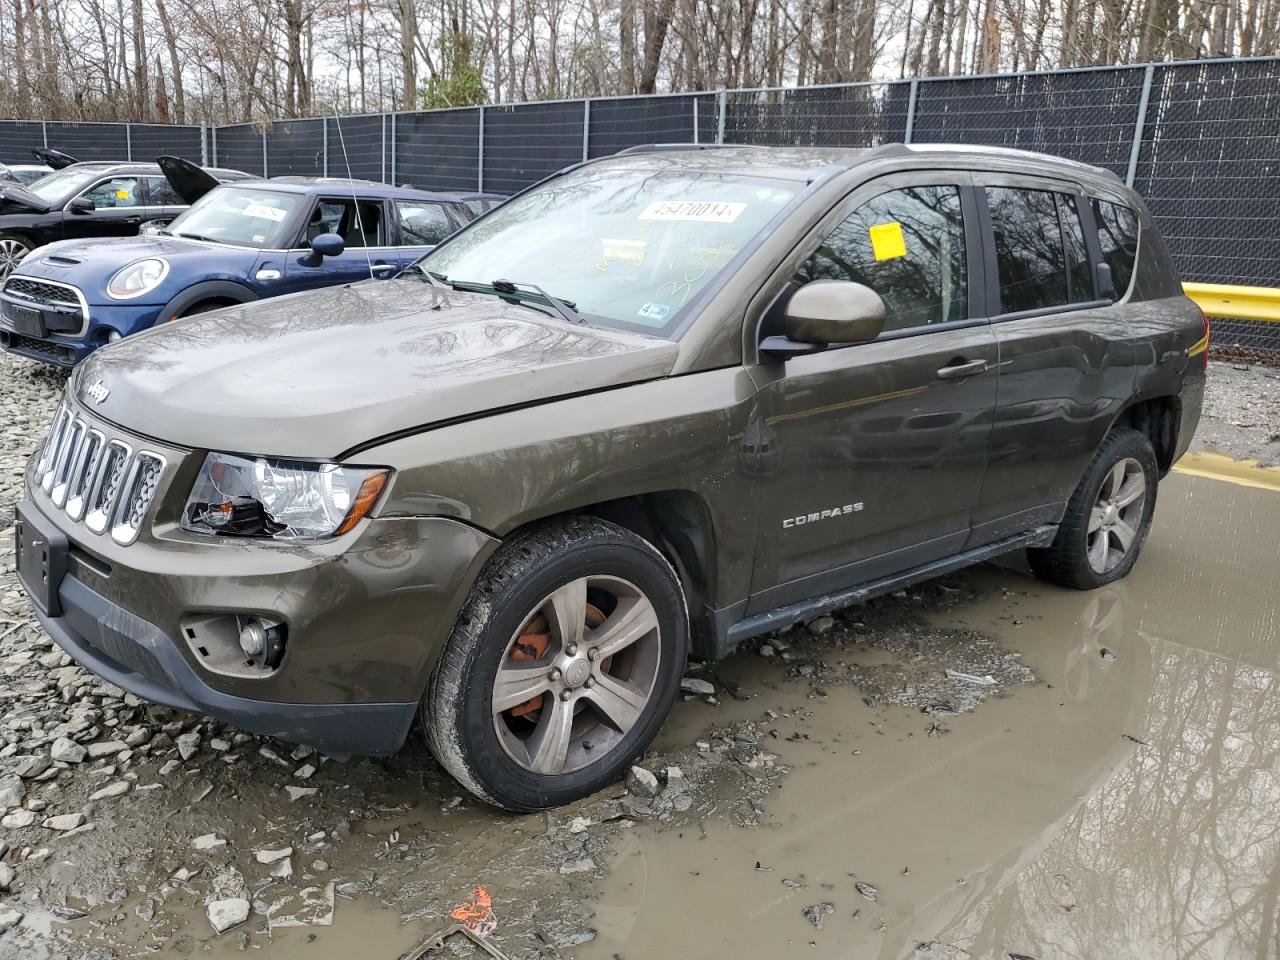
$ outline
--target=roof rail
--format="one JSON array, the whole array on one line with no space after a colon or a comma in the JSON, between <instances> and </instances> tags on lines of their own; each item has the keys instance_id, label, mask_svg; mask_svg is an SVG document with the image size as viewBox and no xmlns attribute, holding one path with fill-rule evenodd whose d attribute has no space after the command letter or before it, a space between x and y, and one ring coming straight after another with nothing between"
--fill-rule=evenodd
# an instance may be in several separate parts
<instances>
[{"instance_id":1,"label":"roof rail","mask_svg":"<svg viewBox=\"0 0 1280 960\"><path fill-rule=\"evenodd\" d=\"M671 143L654 143L637 145L620 150L615 155L637 154L668 151L679 151L683 150L690 151L728 148L742 146L741 144L711 144L679 142Z\"/></svg>"}]
</instances>

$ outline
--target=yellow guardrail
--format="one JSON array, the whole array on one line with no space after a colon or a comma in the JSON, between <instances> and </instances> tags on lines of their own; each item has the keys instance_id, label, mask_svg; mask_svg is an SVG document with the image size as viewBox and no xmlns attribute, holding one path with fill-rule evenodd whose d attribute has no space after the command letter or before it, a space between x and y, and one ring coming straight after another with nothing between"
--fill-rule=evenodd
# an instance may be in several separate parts
<instances>
[{"instance_id":1,"label":"yellow guardrail","mask_svg":"<svg viewBox=\"0 0 1280 960\"><path fill-rule=\"evenodd\" d=\"M1187 282L1183 284L1184 292L1200 306L1207 316L1229 319L1238 319L1280 323L1280 288L1272 288Z\"/></svg>"}]
</instances>

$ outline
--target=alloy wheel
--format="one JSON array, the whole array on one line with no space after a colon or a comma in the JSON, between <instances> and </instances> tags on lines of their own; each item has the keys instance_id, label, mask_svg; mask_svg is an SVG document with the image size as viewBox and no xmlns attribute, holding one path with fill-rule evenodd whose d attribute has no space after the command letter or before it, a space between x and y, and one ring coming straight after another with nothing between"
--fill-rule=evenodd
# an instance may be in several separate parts
<instances>
[{"instance_id":1,"label":"alloy wheel","mask_svg":"<svg viewBox=\"0 0 1280 960\"><path fill-rule=\"evenodd\" d=\"M537 774L552 776L573 772L605 758L640 720L656 691L663 639L654 605L637 586L619 577L590 576L574 580L556 589L531 611L509 643L494 680L491 708L495 732L506 754L520 766Z\"/></svg>"},{"instance_id":2,"label":"alloy wheel","mask_svg":"<svg viewBox=\"0 0 1280 960\"><path fill-rule=\"evenodd\" d=\"M1087 536L1087 555L1090 566L1095 573L1104 574L1115 568L1125 557L1134 544L1142 519L1146 495L1146 477L1141 465L1135 458L1124 458L1115 464L1104 479L1090 514Z\"/></svg>"},{"instance_id":3,"label":"alloy wheel","mask_svg":"<svg viewBox=\"0 0 1280 960\"><path fill-rule=\"evenodd\" d=\"M29 252L30 248L20 241L12 239L0 239L0 279L8 276Z\"/></svg>"}]
</instances>

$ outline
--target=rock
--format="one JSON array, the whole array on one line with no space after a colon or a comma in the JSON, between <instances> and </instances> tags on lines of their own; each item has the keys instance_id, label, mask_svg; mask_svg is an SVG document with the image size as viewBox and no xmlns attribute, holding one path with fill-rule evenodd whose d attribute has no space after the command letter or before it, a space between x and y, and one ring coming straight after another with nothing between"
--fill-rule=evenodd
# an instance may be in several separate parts
<instances>
[{"instance_id":1,"label":"rock","mask_svg":"<svg viewBox=\"0 0 1280 960\"><path fill-rule=\"evenodd\" d=\"M665 777L666 785L665 794L672 795L685 792L689 788L689 783L681 768L677 766L668 766L665 770Z\"/></svg>"},{"instance_id":2,"label":"rock","mask_svg":"<svg viewBox=\"0 0 1280 960\"><path fill-rule=\"evenodd\" d=\"M319 792L318 788L310 787L285 786L285 790L291 802L295 802L301 798L313 796Z\"/></svg>"},{"instance_id":3,"label":"rock","mask_svg":"<svg viewBox=\"0 0 1280 960\"><path fill-rule=\"evenodd\" d=\"M292 879L294 871L291 857L273 863L269 872L273 878L288 880Z\"/></svg>"},{"instance_id":4,"label":"rock","mask_svg":"<svg viewBox=\"0 0 1280 960\"><path fill-rule=\"evenodd\" d=\"M911 956L911 960L962 960L972 955L968 952L956 946L936 941L918 944ZM1007 958L1021 958L1020 954L1008 953Z\"/></svg>"},{"instance_id":5,"label":"rock","mask_svg":"<svg viewBox=\"0 0 1280 960\"><path fill-rule=\"evenodd\" d=\"M118 754L128 749L124 742L116 740L102 742L92 743L87 746L87 756L92 759L97 759Z\"/></svg>"},{"instance_id":6,"label":"rock","mask_svg":"<svg viewBox=\"0 0 1280 960\"><path fill-rule=\"evenodd\" d=\"M221 753L227 753L231 748L231 743L225 739L217 738L212 738L209 742L210 749Z\"/></svg>"},{"instance_id":7,"label":"rock","mask_svg":"<svg viewBox=\"0 0 1280 960\"><path fill-rule=\"evenodd\" d=\"M632 766L626 778L626 786L633 795L644 798L653 798L659 795L659 783L657 778L651 771L639 766Z\"/></svg>"},{"instance_id":8,"label":"rock","mask_svg":"<svg viewBox=\"0 0 1280 960\"><path fill-rule=\"evenodd\" d=\"M248 919L250 908L250 902L246 899L238 898L223 900L218 900L209 904L207 908L207 915L210 923L217 934L221 934L243 923Z\"/></svg>"},{"instance_id":9,"label":"rock","mask_svg":"<svg viewBox=\"0 0 1280 960\"><path fill-rule=\"evenodd\" d=\"M23 779L33 779L46 772L52 764L52 760L46 756L28 756L21 759L14 767L14 774Z\"/></svg>"},{"instance_id":10,"label":"rock","mask_svg":"<svg viewBox=\"0 0 1280 960\"><path fill-rule=\"evenodd\" d=\"M92 801L117 797L129 792L130 784L124 781L118 781L107 785L90 795L89 800Z\"/></svg>"},{"instance_id":11,"label":"rock","mask_svg":"<svg viewBox=\"0 0 1280 960\"><path fill-rule=\"evenodd\" d=\"M834 904L829 902L815 904L805 907L802 912L805 918L817 929L822 929L824 917L830 915L834 912Z\"/></svg>"},{"instance_id":12,"label":"rock","mask_svg":"<svg viewBox=\"0 0 1280 960\"><path fill-rule=\"evenodd\" d=\"M699 678L691 677L685 677L681 680L680 689L684 692L697 695L714 695L715 691L714 685L707 681Z\"/></svg>"},{"instance_id":13,"label":"rock","mask_svg":"<svg viewBox=\"0 0 1280 960\"><path fill-rule=\"evenodd\" d=\"M16 872L8 864L0 863L0 891L9 891L16 878Z\"/></svg>"},{"instance_id":14,"label":"rock","mask_svg":"<svg viewBox=\"0 0 1280 960\"><path fill-rule=\"evenodd\" d=\"M590 856L585 856L579 859L562 864L559 869L560 874L565 875L572 875L596 871L596 864Z\"/></svg>"},{"instance_id":15,"label":"rock","mask_svg":"<svg viewBox=\"0 0 1280 960\"><path fill-rule=\"evenodd\" d=\"M154 919L156 908L155 900L148 898L135 906L135 913L142 921L149 923Z\"/></svg>"},{"instance_id":16,"label":"rock","mask_svg":"<svg viewBox=\"0 0 1280 960\"><path fill-rule=\"evenodd\" d=\"M572 819L568 827L569 834L580 834L586 832L592 825L592 821L585 817L577 816Z\"/></svg>"},{"instance_id":17,"label":"rock","mask_svg":"<svg viewBox=\"0 0 1280 960\"><path fill-rule=\"evenodd\" d=\"M20 776L11 775L0 778L0 810L16 807L21 805L25 795L25 787Z\"/></svg>"},{"instance_id":18,"label":"rock","mask_svg":"<svg viewBox=\"0 0 1280 960\"><path fill-rule=\"evenodd\" d=\"M180 766L180 761L176 759L170 759L163 764L158 772L163 776L168 776L175 772Z\"/></svg>"},{"instance_id":19,"label":"rock","mask_svg":"<svg viewBox=\"0 0 1280 960\"><path fill-rule=\"evenodd\" d=\"M293 852L292 845L284 848L274 850L268 849L260 850L255 852L255 858L259 864L268 865L292 856Z\"/></svg>"},{"instance_id":20,"label":"rock","mask_svg":"<svg viewBox=\"0 0 1280 960\"><path fill-rule=\"evenodd\" d=\"M769 644L762 644L758 651L759 655L766 658L775 656L776 652L774 647Z\"/></svg>"},{"instance_id":21,"label":"rock","mask_svg":"<svg viewBox=\"0 0 1280 960\"><path fill-rule=\"evenodd\" d=\"M10 829L29 827L37 822L38 816L34 811L23 809L19 809L11 812L0 820L0 826Z\"/></svg>"},{"instance_id":22,"label":"rock","mask_svg":"<svg viewBox=\"0 0 1280 960\"><path fill-rule=\"evenodd\" d=\"M73 830L84 824L85 818L84 813L73 813L50 817L44 820L42 825L46 828L62 832Z\"/></svg>"},{"instance_id":23,"label":"rock","mask_svg":"<svg viewBox=\"0 0 1280 960\"><path fill-rule=\"evenodd\" d=\"M6 904L0 904L0 934L4 933L22 921L24 914L17 910Z\"/></svg>"},{"instance_id":24,"label":"rock","mask_svg":"<svg viewBox=\"0 0 1280 960\"><path fill-rule=\"evenodd\" d=\"M176 737L175 743L179 751L180 756L183 761L190 759L199 749L201 738L198 732L193 731Z\"/></svg>"},{"instance_id":25,"label":"rock","mask_svg":"<svg viewBox=\"0 0 1280 960\"><path fill-rule=\"evenodd\" d=\"M807 625L809 632L815 635L822 635L831 630L835 624L834 618L828 615L816 618Z\"/></svg>"},{"instance_id":26,"label":"rock","mask_svg":"<svg viewBox=\"0 0 1280 960\"><path fill-rule=\"evenodd\" d=\"M877 901L878 897L878 892L877 888L870 884L858 880L855 884L855 889L861 896L870 901Z\"/></svg>"},{"instance_id":27,"label":"rock","mask_svg":"<svg viewBox=\"0 0 1280 960\"><path fill-rule=\"evenodd\" d=\"M87 755L87 751L85 747L65 737L60 737L53 742L50 749L50 756L54 761L77 764L83 762Z\"/></svg>"},{"instance_id":28,"label":"rock","mask_svg":"<svg viewBox=\"0 0 1280 960\"><path fill-rule=\"evenodd\" d=\"M226 839L213 833L196 837L192 842L192 847L198 851L206 852L225 847L227 843Z\"/></svg>"},{"instance_id":29,"label":"rock","mask_svg":"<svg viewBox=\"0 0 1280 960\"><path fill-rule=\"evenodd\" d=\"M311 778L316 773L316 767L309 763L298 768L293 775L296 779L306 780Z\"/></svg>"}]
</instances>

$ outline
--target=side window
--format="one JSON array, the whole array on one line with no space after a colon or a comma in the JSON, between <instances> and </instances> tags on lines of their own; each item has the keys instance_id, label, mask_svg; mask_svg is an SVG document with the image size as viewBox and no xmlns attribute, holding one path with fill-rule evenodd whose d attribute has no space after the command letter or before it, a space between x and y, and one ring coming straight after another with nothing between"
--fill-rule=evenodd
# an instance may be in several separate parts
<instances>
[{"instance_id":1,"label":"side window","mask_svg":"<svg viewBox=\"0 0 1280 960\"><path fill-rule=\"evenodd\" d=\"M443 241L453 230L453 226L443 206L437 203L427 202L397 201L396 205L399 214L402 237L402 243L406 245L434 245Z\"/></svg>"},{"instance_id":2,"label":"side window","mask_svg":"<svg viewBox=\"0 0 1280 960\"><path fill-rule=\"evenodd\" d=\"M1002 314L1064 305L1068 303L1067 260L1058 218L1056 195L1048 191L1007 188L987 188L986 192L994 235L1001 308Z\"/></svg>"},{"instance_id":3,"label":"side window","mask_svg":"<svg viewBox=\"0 0 1280 960\"><path fill-rule=\"evenodd\" d=\"M959 187L938 185L905 188L886 192L861 205L827 237L794 278L799 285L817 279L851 280L866 285L880 295L886 305L885 331L965 319L968 315L966 250Z\"/></svg>"},{"instance_id":4,"label":"side window","mask_svg":"<svg viewBox=\"0 0 1280 960\"><path fill-rule=\"evenodd\" d=\"M144 178L148 197L148 202L153 205L172 206L187 206L186 201L175 192L166 178L162 176L158 177L151 176Z\"/></svg>"},{"instance_id":5,"label":"side window","mask_svg":"<svg viewBox=\"0 0 1280 960\"><path fill-rule=\"evenodd\" d=\"M334 233L343 237L346 248L386 245L381 201L359 201L357 218L357 203L351 198L323 198L317 204L308 220L305 236L301 246L305 247L321 234Z\"/></svg>"},{"instance_id":6,"label":"side window","mask_svg":"<svg viewBox=\"0 0 1280 960\"><path fill-rule=\"evenodd\" d=\"M82 195L93 202L97 209L110 208L135 207L143 205L140 196L140 185L138 177L115 177L102 182L89 189Z\"/></svg>"},{"instance_id":7,"label":"side window","mask_svg":"<svg viewBox=\"0 0 1280 960\"><path fill-rule=\"evenodd\" d=\"M1059 214L1066 254L1069 303L1085 303L1095 299L1094 286L1091 265L1087 251L1083 229L1075 197L1062 194L1057 194Z\"/></svg>"},{"instance_id":8,"label":"side window","mask_svg":"<svg viewBox=\"0 0 1280 960\"><path fill-rule=\"evenodd\" d=\"M1122 297L1127 290L1133 273L1138 243L1138 224L1136 214L1128 208L1108 201L1092 200L1092 206L1099 233L1099 238L1103 259L1110 267L1117 295Z\"/></svg>"}]
</instances>

